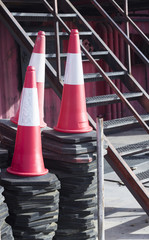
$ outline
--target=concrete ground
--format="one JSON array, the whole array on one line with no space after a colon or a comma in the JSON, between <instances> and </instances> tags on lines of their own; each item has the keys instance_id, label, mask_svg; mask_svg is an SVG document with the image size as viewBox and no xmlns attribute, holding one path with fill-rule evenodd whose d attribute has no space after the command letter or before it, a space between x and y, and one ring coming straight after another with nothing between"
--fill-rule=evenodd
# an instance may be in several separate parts
<instances>
[{"instance_id":1,"label":"concrete ground","mask_svg":"<svg viewBox=\"0 0 149 240\"><path fill-rule=\"evenodd\" d=\"M104 224L105 234L105 240L142 240L144 239L149 240L149 217L142 208L130 192L124 185L117 175L105 161L104 188L104 194L105 216ZM142 130L138 129L135 133L133 132L126 132L121 135L119 134L114 134L108 139L112 142L114 146L122 146L130 143L135 143L140 141L144 141L149 139L149 135ZM134 168L138 170L141 166L146 167L142 164L148 164L149 155L142 156L143 161L138 160L137 158L132 161L126 163L136 167ZM147 191L149 191L149 187L147 187Z\"/></svg>"},{"instance_id":2,"label":"concrete ground","mask_svg":"<svg viewBox=\"0 0 149 240\"><path fill-rule=\"evenodd\" d=\"M149 217L140 206L133 196L125 186L114 182L105 181L105 187L104 185L105 191L104 190L105 206L105 219L104 223L105 227L105 240L136 240L140 239L141 240L145 239L148 240L149 238Z\"/></svg>"}]
</instances>

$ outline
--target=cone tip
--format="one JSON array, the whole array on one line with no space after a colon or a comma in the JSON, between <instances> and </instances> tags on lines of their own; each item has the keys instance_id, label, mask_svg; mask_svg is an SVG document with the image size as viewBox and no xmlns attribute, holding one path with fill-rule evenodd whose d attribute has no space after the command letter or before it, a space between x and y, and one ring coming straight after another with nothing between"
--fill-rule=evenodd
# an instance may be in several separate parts
<instances>
[{"instance_id":1,"label":"cone tip","mask_svg":"<svg viewBox=\"0 0 149 240\"><path fill-rule=\"evenodd\" d=\"M33 53L36 53L45 54L45 32L43 31L39 31L37 36L36 39L33 51Z\"/></svg>"},{"instance_id":2,"label":"cone tip","mask_svg":"<svg viewBox=\"0 0 149 240\"><path fill-rule=\"evenodd\" d=\"M71 29L71 34L78 34L78 32L79 34L78 29Z\"/></svg>"},{"instance_id":3,"label":"cone tip","mask_svg":"<svg viewBox=\"0 0 149 240\"><path fill-rule=\"evenodd\" d=\"M31 66L28 66L27 69L27 71L35 71L35 67Z\"/></svg>"},{"instance_id":4,"label":"cone tip","mask_svg":"<svg viewBox=\"0 0 149 240\"><path fill-rule=\"evenodd\" d=\"M71 29L70 37L69 40L68 49L68 53L81 53L80 44L79 34L78 29Z\"/></svg>"},{"instance_id":5,"label":"cone tip","mask_svg":"<svg viewBox=\"0 0 149 240\"><path fill-rule=\"evenodd\" d=\"M41 37L41 35L45 36L45 32L43 31L39 31L38 33L38 37L40 35Z\"/></svg>"},{"instance_id":6,"label":"cone tip","mask_svg":"<svg viewBox=\"0 0 149 240\"><path fill-rule=\"evenodd\" d=\"M25 77L24 88L36 88L37 86L36 87L36 82L35 67L33 66L28 66L27 69Z\"/></svg>"}]
</instances>

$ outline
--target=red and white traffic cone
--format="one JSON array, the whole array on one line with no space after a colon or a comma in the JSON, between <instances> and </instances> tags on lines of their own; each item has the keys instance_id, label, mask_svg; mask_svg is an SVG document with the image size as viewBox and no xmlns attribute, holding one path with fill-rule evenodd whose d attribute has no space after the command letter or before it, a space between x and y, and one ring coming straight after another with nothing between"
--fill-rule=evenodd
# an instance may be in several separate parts
<instances>
[{"instance_id":1,"label":"red and white traffic cone","mask_svg":"<svg viewBox=\"0 0 149 240\"><path fill-rule=\"evenodd\" d=\"M68 51L65 73L61 107L57 126L53 128L57 131L71 133L83 133L92 131L92 127L89 124L86 107L85 90L84 85L83 70L81 54L79 34L77 29L72 29L71 32L69 40Z\"/></svg>"},{"instance_id":2,"label":"red and white traffic cone","mask_svg":"<svg viewBox=\"0 0 149 240\"><path fill-rule=\"evenodd\" d=\"M38 176L43 175L48 173L48 170L44 168L44 163L42 153L41 135L40 126L39 114L38 97L37 89L35 72L35 68L31 66L28 66L25 78L24 87L22 93L22 97L20 107L20 111L19 115L17 132L15 146L14 153L11 165L7 170L9 173L22 176Z\"/></svg>"},{"instance_id":3,"label":"red and white traffic cone","mask_svg":"<svg viewBox=\"0 0 149 240\"><path fill-rule=\"evenodd\" d=\"M39 31L37 36L32 54L30 59L29 66L34 66L35 68L36 74L36 78L38 94L39 109L40 117L40 127L46 127L47 124L44 121L44 95L45 77L45 32L41 31ZM10 119L13 123L18 124L19 113L20 109L20 104L19 107L15 116ZM21 100L20 101L21 103Z\"/></svg>"},{"instance_id":4,"label":"red and white traffic cone","mask_svg":"<svg viewBox=\"0 0 149 240\"><path fill-rule=\"evenodd\" d=\"M40 119L40 127L46 127L47 125L44 121L44 96L45 78L45 32L41 31L39 31L36 39L35 44L31 57L29 64L29 66L34 66L35 68L36 74L36 78L38 94L39 109Z\"/></svg>"}]
</instances>

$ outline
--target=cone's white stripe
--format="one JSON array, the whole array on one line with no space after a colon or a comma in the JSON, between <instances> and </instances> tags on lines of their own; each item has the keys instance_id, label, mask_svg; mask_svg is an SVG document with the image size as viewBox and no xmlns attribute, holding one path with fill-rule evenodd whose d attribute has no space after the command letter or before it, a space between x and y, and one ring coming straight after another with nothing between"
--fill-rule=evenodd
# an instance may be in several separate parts
<instances>
[{"instance_id":1,"label":"cone's white stripe","mask_svg":"<svg viewBox=\"0 0 149 240\"><path fill-rule=\"evenodd\" d=\"M82 60L81 53L73 54L75 53L68 53L67 57L65 73L64 82L64 84L77 85L85 84L84 83L83 71Z\"/></svg>"},{"instance_id":2,"label":"cone's white stripe","mask_svg":"<svg viewBox=\"0 0 149 240\"><path fill-rule=\"evenodd\" d=\"M38 126L40 125L39 114L39 108L38 101L37 88L23 88L21 101L19 117L18 121L18 125L25 126Z\"/></svg>"},{"instance_id":3,"label":"cone's white stripe","mask_svg":"<svg viewBox=\"0 0 149 240\"><path fill-rule=\"evenodd\" d=\"M33 52L30 59L29 66L33 66L35 67L36 77L36 82L43 82L44 84L45 80L45 54L37 53L35 53Z\"/></svg>"}]
</instances>

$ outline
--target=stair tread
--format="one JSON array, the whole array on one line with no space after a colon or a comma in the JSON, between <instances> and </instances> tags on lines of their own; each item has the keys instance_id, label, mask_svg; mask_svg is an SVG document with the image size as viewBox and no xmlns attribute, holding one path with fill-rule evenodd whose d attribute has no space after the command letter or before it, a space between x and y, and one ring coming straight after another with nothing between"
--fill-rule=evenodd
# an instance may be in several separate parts
<instances>
[{"instance_id":1,"label":"stair tread","mask_svg":"<svg viewBox=\"0 0 149 240\"><path fill-rule=\"evenodd\" d=\"M138 143L131 144L116 148L116 149L121 156L126 156L130 155L129 156L133 154L136 154L144 152L149 151L149 140L145 140L147 141L138 142Z\"/></svg>"},{"instance_id":2,"label":"stair tread","mask_svg":"<svg viewBox=\"0 0 149 240\"><path fill-rule=\"evenodd\" d=\"M89 74L84 74L84 82L90 82L104 80L101 74L99 73L87 73ZM124 76L126 72L124 71L118 71L114 72L106 72L107 76L111 78L111 79L115 79L121 76ZM60 77L63 79L64 79L64 76Z\"/></svg>"},{"instance_id":3,"label":"stair tread","mask_svg":"<svg viewBox=\"0 0 149 240\"><path fill-rule=\"evenodd\" d=\"M106 51L100 51L96 52L91 52L90 54L93 56L101 56L106 55L109 53ZM54 53L50 54L46 54L46 58L56 58L56 54ZM67 53L61 53L60 56L62 58L66 58L67 57ZM82 57L86 56L84 55L86 54L82 53Z\"/></svg>"},{"instance_id":4,"label":"stair tread","mask_svg":"<svg viewBox=\"0 0 149 240\"><path fill-rule=\"evenodd\" d=\"M137 173L136 174L137 178L142 182L144 182L144 184L147 183L149 183L149 166L144 166L148 168L144 171L141 171ZM148 185L149 187L149 184Z\"/></svg>"},{"instance_id":5,"label":"stair tread","mask_svg":"<svg viewBox=\"0 0 149 240\"><path fill-rule=\"evenodd\" d=\"M136 123L138 122L136 118L133 116L128 116L130 117L119 118L111 120L105 121L104 122L104 130L113 128L122 126L126 125L130 125L131 124ZM149 120L149 114L143 114L145 115L140 115L143 120L145 121Z\"/></svg>"},{"instance_id":6,"label":"stair tread","mask_svg":"<svg viewBox=\"0 0 149 240\"><path fill-rule=\"evenodd\" d=\"M31 16L32 17L37 16L41 17L46 16L44 17L50 16L48 17L54 16L52 14L48 13L38 13L24 12L12 12L13 16L25 16L30 17ZM74 16L74 17L78 15L74 13L65 13L67 14L63 13L65 14L59 13L59 16L66 17L70 16Z\"/></svg>"},{"instance_id":7,"label":"stair tread","mask_svg":"<svg viewBox=\"0 0 149 240\"><path fill-rule=\"evenodd\" d=\"M103 95L99 96L89 97L86 98L86 102L87 106L99 105L110 104L117 102L121 101L120 100L120 98L115 94L111 94L107 95ZM134 93L123 93L123 94L127 99L131 100L135 100L137 98L142 96L144 94L141 92L134 92L136 93L132 92Z\"/></svg>"},{"instance_id":8,"label":"stair tread","mask_svg":"<svg viewBox=\"0 0 149 240\"><path fill-rule=\"evenodd\" d=\"M98 80L103 78L101 74L99 73L87 73L89 74L84 74L84 80L85 82L94 81L98 81ZM113 78L121 76L124 76L126 72L124 71L117 71L115 72L106 72L106 75L112 79Z\"/></svg>"},{"instance_id":9,"label":"stair tread","mask_svg":"<svg viewBox=\"0 0 149 240\"><path fill-rule=\"evenodd\" d=\"M86 31L82 32L79 32L80 37L81 36L92 35L92 32L88 31L84 32ZM55 36L55 32L45 32L45 36L48 37L50 37ZM38 32L27 32L28 36L36 37L38 34ZM59 32L59 36L68 36L70 35L66 32Z\"/></svg>"},{"instance_id":10,"label":"stair tread","mask_svg":"<svg viewBox=\"0 0 149 240\"><path fill-rule=\"evenodd\" d=\"M44 20L42 21L46 20L49 20L49 18L53 18L53 14L47 13L36 13L20 12L12 12L12 15L17 19L23 21L30 21L31 19L35 20L35 19L39 21ZM59 14L59 17L64 18L72 18L78 16L74 13L68 13L66 14Z\"/></svg>"}]
</instances>

